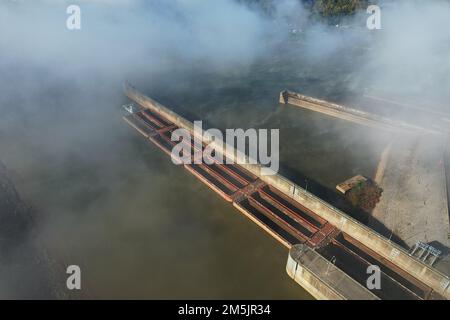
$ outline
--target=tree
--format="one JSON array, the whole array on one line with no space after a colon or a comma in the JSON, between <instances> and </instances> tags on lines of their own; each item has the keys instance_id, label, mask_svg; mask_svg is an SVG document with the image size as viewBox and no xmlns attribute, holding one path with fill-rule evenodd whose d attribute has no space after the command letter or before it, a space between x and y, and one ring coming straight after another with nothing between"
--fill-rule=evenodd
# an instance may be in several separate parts
<instances>
[{"instance_id":1,"label":"tree","mask_svg":"<svg viewBox=\"0 0 450 320\"><path fill-rule=\"evenodd\" d=\"M314 6L314 10L320 14L325 17L336 17L348 15L353 14L357 10L365 7L369 4L367 0L316 0Z\"/></svg>"}]
</instances>

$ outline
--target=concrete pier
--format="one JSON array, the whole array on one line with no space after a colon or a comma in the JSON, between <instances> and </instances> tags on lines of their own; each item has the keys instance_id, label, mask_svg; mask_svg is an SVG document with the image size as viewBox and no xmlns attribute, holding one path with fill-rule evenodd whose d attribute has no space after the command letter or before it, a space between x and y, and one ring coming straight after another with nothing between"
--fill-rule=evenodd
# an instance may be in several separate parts
<instances>
[{"instance_id":1,"label":"concrete pier","mask_svg":"<svg viewBox=\"0 0 450 320\"><path fill-rule=\"evenodd\" d=\"M380 128L391 132L416 133L420 133L441 134L441 132L430 128L427 128L399 121L392 120L378 115L366 112L353 108L310 97L297 93L285 90L280 93L279 102L282 104L288 104L318 112L337 118L375 128Z\"/></svg>"},{"instance_id":2,"label":"concrete pier","mask_svg":"<svg viewBox=\"0 0 450 320\"><path fill-rule=\"evenodd\" d=\"M286 269L289 276L304 288L317 299L322 300L376 300L380 299L367 289L357 282L318 253L307 246L299 244L294 246L290 249Z\"/></svg>"}]
</instances>

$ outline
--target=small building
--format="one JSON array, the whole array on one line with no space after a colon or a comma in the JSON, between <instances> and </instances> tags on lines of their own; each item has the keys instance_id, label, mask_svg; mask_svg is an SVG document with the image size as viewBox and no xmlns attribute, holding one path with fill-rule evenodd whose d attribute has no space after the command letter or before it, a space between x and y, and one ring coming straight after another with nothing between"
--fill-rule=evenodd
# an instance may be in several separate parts
<instances>
[{"instance_id":1,"label":"small building","mask_svg":"<svg viewBox=\"0 0 450 320\"><path fill-rule=\"evenodd\" d=\"M372 212L375 207L379 201L383 190L372 180L365 177L361 175L357 175L341 183L336 186L337 190L344 194L353 206L361 209L368 213Z\"/></svg>"},{"instance_id":2,"label":"small building","mask_svg":"<svg viewBox=\"0 0 450 320\"><path fill-rule=\"evenodd\" d=\"M341 183L336 186L336 189L345 195L351 190L357 186L361 186L367 183L367 178L361 175L357 175Z\"/></svg>"}]
</instances>

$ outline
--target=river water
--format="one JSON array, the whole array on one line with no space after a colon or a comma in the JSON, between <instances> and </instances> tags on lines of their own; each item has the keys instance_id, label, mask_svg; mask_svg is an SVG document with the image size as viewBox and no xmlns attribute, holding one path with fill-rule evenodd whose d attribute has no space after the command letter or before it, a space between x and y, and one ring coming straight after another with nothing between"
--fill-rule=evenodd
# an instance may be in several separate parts
<instances>
[{"instance_id":1,"label":"river water","mask_svg":"<svg viewBox=\"0 0 450 320\"><path fill-rule=\"evenodd\" d=\"M3 161L16 175L19 188L38 212L37 236L46 246L52 259L57 260L64 278L64 267L70 264L80 265L82 272L82 291L66 293L73 298L236 298L311 299L310 295L287 276L285 269L288 250L185 170L172 164L169 158L123 122L121 104L127 102L117 85L114 92L100 89L99 95L64 89L64 94L51 92L60 105L75 96L79 97L73 106L90 104L92 111L78 115L76 107L63 114L55 107L54 114L45 116L47 126L34 126L24 121L20 127L3 134L0 140ZM341 201L334 188L336 184L356 174L373 175L383 143L379 143L380 133L340 120L297 108L278 104L279 91L287 89L318 97L346 102L349 98L344 89L353 61L339 56L336 61L314 65L303 63L301 54L261 60L245 70L233 70L220 73L190 66L153 77L142 76L131 80L138 89L191 120L203 120L206 127L229 128L279 128L281 173L322 197Z\"/></svg>"}]
</instances>

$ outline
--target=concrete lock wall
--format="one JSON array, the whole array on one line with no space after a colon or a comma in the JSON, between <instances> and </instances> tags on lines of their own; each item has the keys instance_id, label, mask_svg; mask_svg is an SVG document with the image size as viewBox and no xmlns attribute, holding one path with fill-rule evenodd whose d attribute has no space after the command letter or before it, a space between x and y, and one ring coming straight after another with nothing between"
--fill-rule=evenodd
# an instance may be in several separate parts
<instances>
[{"instance_id":1,"label":"concrete lock wall","mask_svg":"<svg viewBox=\"0 0 450 320\"><path fill-rule=\"evenodd\" d=\"M330 287L323 283L323 281L312 273L306 268L305 268L298 262L289 254L287 263L286 267L286 271L290 277L310 293L315 299L322 300L344 300L344 297L330 288Z\"/></svg>"},{"instance_id":2,"label":"concrete lock wall","mask_svg":"<svg viewBox=\"0 0 450 320\"><path fill-rule=\"evenodd\" d=\"M394 132L417 133L442 134L440 131L415 125L397 120L393 120L374 114L349 107L306 96L301 94L285 90L280 93L279 102L283 104L289 104L318 112L341 119L375 128L380 128Z\"/></svg>"},{"instance_id":3,"label":"concrete lock wall","mask_svg":"<svg viewBox=\"0 0 450 320\"><path fill-rule=\"evenodd\" d=\"M397 266L406 271L448 299L450 298L449 278L438 271L428 266L419 260L411 256L401 247L385 238L366 226L360 223L343 212L310 193L286 178L278 174L270 175L262 175L261 170L262 166L258 164L241 164L241 166L251 172L262 180L278 189L335 226ZM152 99L140 93L129 85L125 85L125 92L128 97L143 107L160 114L178 126L187 130L194 136L193 123L178 115ZM218 143L206 138L206 142L211 143L211 147L217 147L227 157L234 161L238 160L235 148L226 147L225 143ZM200 139L203 138L197 134L196 137Z\"/></svg>"},{"instance_id":4,"label":"concrete lock wall","mask_svg":"<svg viewBox=\"0 0 450 320\"><path fill-rule=\"evenodd\" d=\"M312 295L317 299L322 300L379 300L379 298L338 268L332 263L306 245L295 245L290 249L287 263L286 270L289 276L308 291Z\"/></svg>"}]
</instances>

